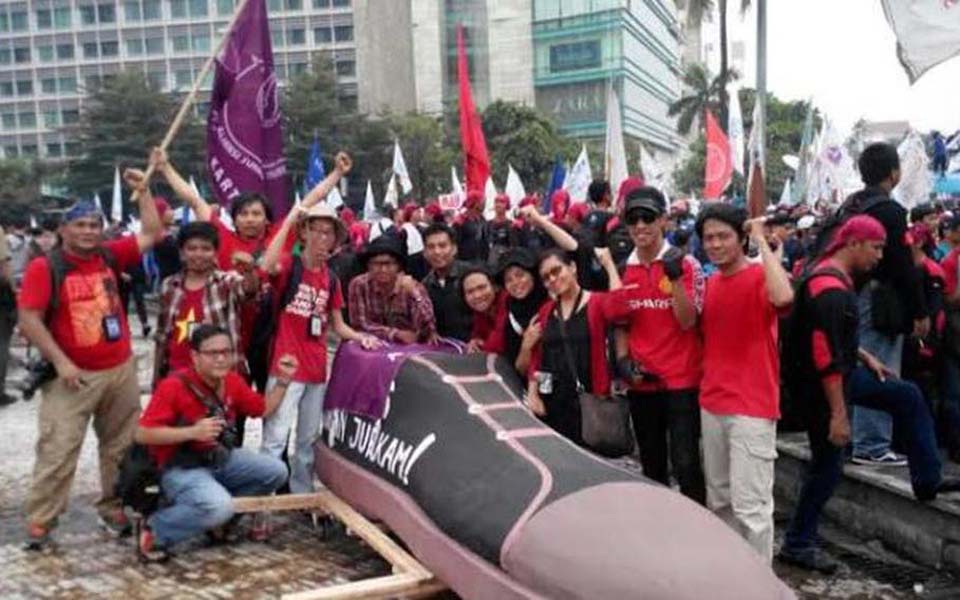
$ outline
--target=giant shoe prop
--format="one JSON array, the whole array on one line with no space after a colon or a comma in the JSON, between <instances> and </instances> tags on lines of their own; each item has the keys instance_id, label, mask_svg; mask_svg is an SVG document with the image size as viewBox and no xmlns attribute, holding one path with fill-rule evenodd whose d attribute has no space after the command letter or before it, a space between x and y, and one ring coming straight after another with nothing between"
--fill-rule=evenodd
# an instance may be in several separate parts
<instances>
[{"instance_id":1,"label":"giant shoe prop","mask_svg":"<svg viewBox=\"0 0 960 600\"><path fill-rule=\"evenodd\" d=\"M327 429L316 446L317 474L326 485L361 512L384 521L437 577L465 598L557 598L685 600L777 600L795 597L742 539L708 511L674 491L605 462L548 429L520 403L521 382L502 359L482 354L464 355L415 349L365 353L353 344L344 344L337 355L327 396Z\"/></svg>"}]
</instances>

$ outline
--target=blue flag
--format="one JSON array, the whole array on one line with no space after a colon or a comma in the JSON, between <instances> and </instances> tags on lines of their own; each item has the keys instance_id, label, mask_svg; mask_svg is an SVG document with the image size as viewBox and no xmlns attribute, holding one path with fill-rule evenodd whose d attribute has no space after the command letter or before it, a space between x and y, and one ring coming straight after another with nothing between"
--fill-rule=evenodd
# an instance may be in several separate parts
<instances>
[{"instance_id":1,"label":"blue flag","mask_svg":"<svg viewBox=\"0 0 960 600\"><path fill-rule=\"evenodd\" d=\"M541 213L548 214L551 212L551 199L554 192L562 188L566 172L559 155L557 155L549 186L547 193L543 199L541 209Z\"/></svg>"},{"instance_id":2,"label":"blue flag","mask_svg":"<svg viewBox=\"0 0 960 600\"><path fill-rule=\"evenodd\" d=\"M306 175L304 183L304 189L305 193L309 193L317 184L325 178L325 170L320 150L319 142L315 134L308 161Z\"/></svg>"}]
</instances>

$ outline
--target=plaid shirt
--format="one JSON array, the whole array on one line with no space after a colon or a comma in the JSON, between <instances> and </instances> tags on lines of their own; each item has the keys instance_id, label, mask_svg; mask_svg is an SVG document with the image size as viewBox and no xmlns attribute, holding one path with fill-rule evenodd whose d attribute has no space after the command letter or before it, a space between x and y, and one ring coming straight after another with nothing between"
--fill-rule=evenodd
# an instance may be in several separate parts
<instances>
[{"instance_id":1,"label":"plaid shirt","mask_svg":"<svg viewBox=\"0 0 960 600\"><path fill-rule=\"evenodd\" d=\"M392 291L387 296L376 290L368 274L362 274L351 281L349 288L349 314L354 329L372 334L388 341L395 341L396 330L400 329L418 332L420 341L425 341L437 332L433 305L429 296L425 289L420 283L416 283L411 291L401 289L399 280Z\"/></svg>"},{"instance_id":2,"label":"plaid shirt","mask_svg":"<svg viewBox=\"0 0 960 600\"><path fill-rule=\"evenodd\" d=\"M249 299L242 287L244 277L237 272L214 270L208 277L204 289L202 322L222 327L228 331L235 347L239 348L240 336L239 304L242 300L255 299L256 295ZM158 316L154 368L154 384L168 373L168 342L173 331L185 293L183 287L184 273L180 272L165 278L161 288L161 304ZM245 364L239 363L238 370L242 374L245 370Z\"/></svg>"}]
</instances>

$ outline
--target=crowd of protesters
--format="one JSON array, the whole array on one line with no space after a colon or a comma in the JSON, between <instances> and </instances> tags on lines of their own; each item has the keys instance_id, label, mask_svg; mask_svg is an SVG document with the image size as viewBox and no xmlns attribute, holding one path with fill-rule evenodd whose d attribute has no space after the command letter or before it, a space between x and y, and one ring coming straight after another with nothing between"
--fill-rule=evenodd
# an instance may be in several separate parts
<instances>
[{"instance_id":1,"label":"crowd of protesters","mask_svg":"<svg viewBox=\"0 0 960 600\"><path fill-rule=\"evenodd\" d=\"M65 212L59 225L8 232L0 281L0 350L5 360L14 325L51 365L40 408L36 466L26 509L29 549L46 549L68 498L82 440L91 419L99 440L102 496L96 505L105 530L125 536L132 527L114 492L118 463L133 440L145 445L160 471L165 503L139 526L137 546L143 560L163 560L172 545L199 534L230 540L237 530L230 496L314 490L313 444L320 432L328 371L328 345L352 341L371 351L390 344L434 344L443 339L459 340L464 351L501 354L526 384L525 404L555 431L583 447L580 393L626 396L643 473L712 510L745 538L764 560L773 560L773 472L778 428L806 430L813 456L778 558L795 565L831 573L837 565L816 547L818 519L848 459L864 465L908 466L915 496L923 501L960 489L960 482L941 476L940 446L960 461L960 213L926 201L909 212L889 196L901 173L895 147L874 143L858 159L865 188L829 211L821 207L777 208L755 219L733 203L668 203L662 193L634 176L613 191L605 181L592 182L585 202L573 203L565 190L553 192L545 215L540 197L528 196L511 209L510 197L497 195L487 216L483 194L468 192L459 211L443 210L436 201L404 204L371 223L359 221L349 207L334 211L323 199L352 167L347 154L337 154L334 169L284 219L274 219L267 201L255 192L236 197L228 213L202 199L158 149L151 165L198 220L176 227L168 203L153 196L142 172L128 169L123 178L137 195L141 226L135 235L110 235L96 206L82 200ZM141 412L126 309L131 294L136 301L143 334L155 339L153 397ZM245 418L264 418L260 452L242 448ZM159 316L149 324L141 297L153 281L159 290ZM252 537L267 536L267 524L254 518Z\"/></svg>"}]
</instances>

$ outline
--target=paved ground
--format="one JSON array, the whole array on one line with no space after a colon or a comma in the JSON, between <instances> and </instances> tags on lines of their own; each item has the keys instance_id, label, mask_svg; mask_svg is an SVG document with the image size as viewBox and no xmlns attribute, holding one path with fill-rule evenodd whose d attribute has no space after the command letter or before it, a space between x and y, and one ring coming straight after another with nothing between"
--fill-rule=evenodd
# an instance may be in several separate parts
<instances>
[{"instance_id":1,"label":"paved ground","mask_svg":"<svg viewBox=\"0 0 960 600\"><path fill-rule=\"evenodd\" d=\"M131 542L113 540L97 530L92 505L98 493L95 440L91 431L83 449L69 509L57 533L58 549L43 556L22 551L22 505L27 490L33 461L38 400L0 408L0 446L5 450L0 466L0 598L6 600L25 598L122 598L126 600L164 598L273 598L287 592L304 590L388 572L387 565L362 543L338 530L328 535L313 528L306 518L290 515L275 518L276 535L264 545L247 542L231 547L204 547L198 544L165 565L142 566L137 562ZM957 597L937 594L937 574L903 561L877 547L846 537L833 526L825 531L835 551L846 561L838 574L831 578L813 577L793 569L776 566L777 571L802 598L883 599L915 598L914 583L924 585L922 598ZM149 377L149 346L142 340L135 341L144 387ZM259 420L248 425L247 445L259 446ZM23 369L14 369L7 384L12 388L23 376ZM22 348L16 348L15 355L22 356Z\"/></svg>"}]
</instances>

